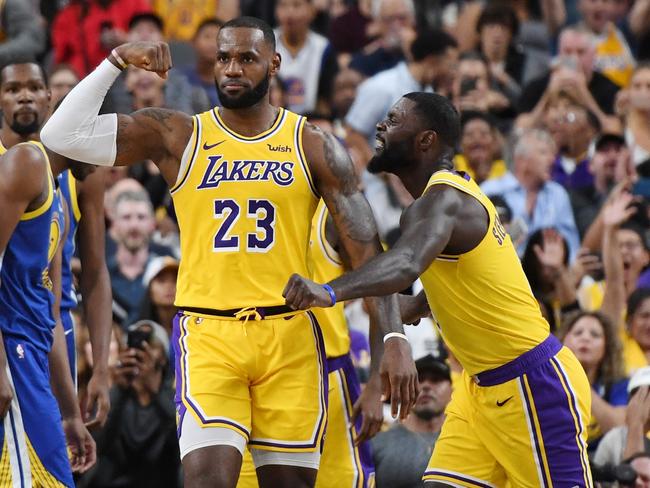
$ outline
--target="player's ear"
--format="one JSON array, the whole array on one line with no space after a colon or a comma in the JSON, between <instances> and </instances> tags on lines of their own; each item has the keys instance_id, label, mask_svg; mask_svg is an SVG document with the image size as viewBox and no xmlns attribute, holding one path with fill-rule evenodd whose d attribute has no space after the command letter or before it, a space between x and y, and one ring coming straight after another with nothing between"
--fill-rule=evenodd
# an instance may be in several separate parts
<instances>
[{"instance_id":1,"label":"player's ear","mask_svg":"<svg viewBox=\"0 0 650 488\"><path fill-rule=\"evenodd\" d=\"M419 133L416 139L418 149L422 151L426 151L432 147L437 143L437 139L438 137L436 132L432 130L427 130Z\"/></svg>"},{"instance_id":2,"label":"player's ear","mask_svg":"<svg viewBox=\"0 0 650 488\"><path fill-rule=\"evenodd\" d=\"M281 57L280 53L276 52L273 56L271 63L270 70L270 75L275 77L278 73L280 68L281 62Z\"/></svg>"}]
</instances>

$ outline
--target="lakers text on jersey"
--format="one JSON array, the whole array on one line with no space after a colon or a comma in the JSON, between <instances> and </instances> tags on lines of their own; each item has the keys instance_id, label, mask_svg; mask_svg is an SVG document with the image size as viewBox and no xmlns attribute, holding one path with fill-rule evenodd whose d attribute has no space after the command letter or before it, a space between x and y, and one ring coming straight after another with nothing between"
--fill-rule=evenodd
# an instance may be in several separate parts
<instances>
[{"instance_id":1,"label":"lakers text on jersey","mask_svg":"<svg viewBox=\"0 0 650 488\"><path fill-rule=\"evenodd\" d=\"M327 412L327 376L322 335L317 320L309 313L297 313L285 307L282 291L291 274L308 272L307 260L311 222L318 198L302 147L304 118L280 108L270 129L248 138L231 130L215 109L193 117L193 132L183 157L177 183L171 189L181 234L181 259L177 288L176 305L183 311L177 316L174 327L177 375L177 405L181 456L204 445L227 443L243 451L246 443L256 451L309 454L309 462L318 465Z\"/></svg>"}]
</instances>

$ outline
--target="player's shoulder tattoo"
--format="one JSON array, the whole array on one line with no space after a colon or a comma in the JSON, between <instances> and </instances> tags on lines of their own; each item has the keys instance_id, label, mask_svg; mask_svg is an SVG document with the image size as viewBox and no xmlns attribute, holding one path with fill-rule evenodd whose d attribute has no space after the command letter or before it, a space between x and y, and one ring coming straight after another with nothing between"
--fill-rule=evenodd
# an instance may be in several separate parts
<instances>
[{"instance_id":1,"label":"player's shoulder tattoo","mask_svg":"<svg viewBox=\"0 0 650 488\"><path fill-rule=\"evenodd\" d=\"M310 144L313 144L317 152L322 154L322 161L326 167L326 171L335 178L340 181L342 188L351 185L355 188L357 187L357 178L354 165L349 155L343 146L333 134L326 132L314 125L307 122L305 125L305 130Z\"/></svg>"},{"instance_id":2,"label":"player's shoulder tattoo","mask_svg":"<svg viewBox=\"0 0 650 488\"><path fill-rule=\"evenodd\" d=\"M170 123L170 119L175 116L177 112L173 110L161 108L145 108L138 111L137 114L154 120L164 127L167 131L171 132L175 129Z\"/></svg>"}]
</instances>

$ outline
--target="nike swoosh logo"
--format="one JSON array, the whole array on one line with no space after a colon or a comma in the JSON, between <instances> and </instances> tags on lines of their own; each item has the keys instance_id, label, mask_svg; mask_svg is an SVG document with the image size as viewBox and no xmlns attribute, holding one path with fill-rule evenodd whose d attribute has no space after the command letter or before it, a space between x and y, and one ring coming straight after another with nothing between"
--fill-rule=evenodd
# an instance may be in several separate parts
<instances>
[{"instance_id":1,"label":"nike swoosh logo","mask_svg":"<svg viewBox=\"0 0 650 488\"><path fill-rule=\"evenodd\" d=\"M206 143L204 143L203 148L203 150L209 150L225 142L225 140L223 140L214 144L210 145L209 145Z\"/></svg>"},{"instance_id":2,"label":"nike swoosh logo","mask_svg":"<svg viewBox=\"0 0 650 488\"><path fill-rule=\"evenodd\" d=\"M74 329L69 329L64 331L64 335L66 335L66 336L73 332Z\"/></svg>"},{"instance_id":3,"label":"nike swoosh logo","mask_svg":"<svg viewBox=\"0 0 650 488\"><path fill-rule=\"evenodd\" d=\"M500 402L501 401L497 401L496 403L498 407L500 407L504 405L510 400L514 397L512 396L508 398Z\"/></svg>"}]
</instances>

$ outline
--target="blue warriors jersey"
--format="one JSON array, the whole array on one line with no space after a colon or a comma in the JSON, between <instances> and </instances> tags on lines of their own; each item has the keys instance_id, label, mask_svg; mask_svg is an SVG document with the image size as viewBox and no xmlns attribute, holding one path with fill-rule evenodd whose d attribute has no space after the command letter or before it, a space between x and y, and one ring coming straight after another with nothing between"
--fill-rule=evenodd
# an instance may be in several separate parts
<instances>
[{"instance_id":1,"label":"blue warriors jersey","mask_svg":"<svg viewBox=\"0 0 650 488\"><path fill-rule=\"evenodd\" d=\"M228 128L216 109L193 117L193 133L182 160L178 181L171 189L181 235L181 261L178 278L176 305L180 307L196 307L226 310L254 306L276 306L284 304L282 291L292 272L308 275L307 261L312 217L319 201L302 148L302 134L305 118L280 108L273 126L253 138L241 135Z\"/></svg>"},{"instance_id":2,"label":"blue warriors jersey","mask_svg":"<svg viewBox=\"0 0 650 488\"><path fill-rule=\"evenodd\" d=\"M75 241L77 228L81 215L77 198L77 183L70 170L66 170L58 176L59 190L67 205L68 232L62 253L61 284L61 306L62 312L76 308L77 304L76 293L74 287L71 264L72 258L75 252Z\"/></svg>"},{"instance_id":3,"label":"blue warriors jersey","mask_svg":"<svg viewBox=\"0 0 650 488\"><path fill-rule=\"evenodd\" d=\"M49 264L56 251L63 231L64 218L56 196L54 181L48 161L48 192L46 200L40 207L24 213L16 227L6 247L0 272L0 329L5 339L10 337L27 342L42 350L49 351L51 347L55 322L52 315L53 300L52 283L49 273ZM44 147L38 143L30 142L39 148L47 158Z\"/></svg>"}]
</instances>

